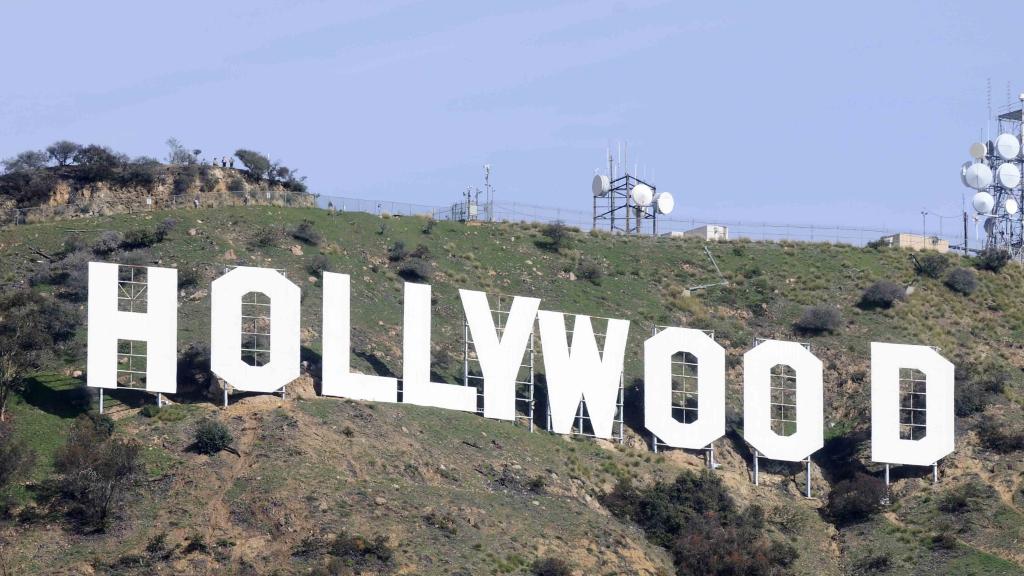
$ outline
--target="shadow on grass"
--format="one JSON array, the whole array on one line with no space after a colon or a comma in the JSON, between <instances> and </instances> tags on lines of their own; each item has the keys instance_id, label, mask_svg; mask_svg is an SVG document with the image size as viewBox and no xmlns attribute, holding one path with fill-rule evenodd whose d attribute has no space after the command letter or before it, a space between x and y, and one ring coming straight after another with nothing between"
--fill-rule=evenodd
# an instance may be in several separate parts
<instances>
[{"instance_id":1,"label":"shadow on grass","mask_svg":"<svg viewBox=\"0 0 1024 576\"><path fill-rule=\"evenodd\" d=\"M26 387L22 397L26 403L46 413L63 418L73 419L79 415L89 411L92 398L89 390L81 379L52 374L43 374L27 378Z\"/></svg>"}]
</instances>

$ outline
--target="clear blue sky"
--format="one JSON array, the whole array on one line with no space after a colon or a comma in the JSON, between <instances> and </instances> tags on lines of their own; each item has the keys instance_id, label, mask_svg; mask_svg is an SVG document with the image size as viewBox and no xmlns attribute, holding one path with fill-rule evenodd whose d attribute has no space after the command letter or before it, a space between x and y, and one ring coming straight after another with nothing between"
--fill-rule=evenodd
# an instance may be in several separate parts
<instances>
[{"instance_id":1,"label":"clear blue sky","mask_svg":"<svg viewBox=\"0 0 1024 576\"><path fill-rule=\"evenodd\" d=\"M469 185L482 185L482 164L491 163L499 199L590 210L590 180L610 141L629 141L630 154L660 188L677 194L676 216L920 228L920 210L958 215L964 190L957 174L969 145L986 127L986 79L991 78L993 107L1005 105L1008 80L1014 100L1024 83L1019 76L1024 15L1019 2L513 2L405 2L249 1L223 5L207 2L5 2L0 47L5 54L0 92L0 158L61 139L105 144L131 155L165 156L168 136L218 157L243 146L261 151L305 173L313 192L445 205Z\"/></svg>"}]
</instances>

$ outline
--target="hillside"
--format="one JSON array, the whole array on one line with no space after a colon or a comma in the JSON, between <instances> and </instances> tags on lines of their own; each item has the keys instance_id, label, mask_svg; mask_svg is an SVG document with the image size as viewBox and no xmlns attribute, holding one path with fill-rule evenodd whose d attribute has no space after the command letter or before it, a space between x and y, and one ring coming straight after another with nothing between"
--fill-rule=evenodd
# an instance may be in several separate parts
<instances>
[{"instance_id":1,"label":"hillside","mask_svg":"<svg viewBox=\"0 0 1024 576\"><path fill-rule=\"evenodd\" d=\"M316 548L339 534L358 535L360 552L381 536L393 552L392 563L362 573L435 574L528 574L535 559L562 558L579 574L673 574L673 556L633 522L610 510L607 497L623 479L642 487L703 468L702 454L680 450L650 452L640 414L641 344L655 324L710 329L727 351L727 437L716 442L717 476L739 507L761 506L765 536L793 546L798 556L784 572L799 574L1024 574L1024 298L1024 270L1012 264L997 272L978 270L976 290L965 296L918 269L908 252L821 244L733 242L709 246L729 285L690 292L687 288L719 280L701 242L664 238L631 238L573 232L560 250L550 245L539 225L508 223L477 226L301 208L250 206L148 212L33 224L0 230L0 280L6 292L27 288L64 301L79 313L76 338L32 376L25 391L11 400L13 431L39 454L29 477L13 490L10 516L2 522L0 562L12 574L309 574L333 565ZM463 325L457 288L540 297L544 309L632 320L626 364L628 434L624 445L560 436L466 414L400 404L367 403L317 397L321 298L319 270L352 275L353 367L365 373L401 374L402 277L428 277L434 291L433 370L448 383L462 380ZM107 411L116 419L115 437L140 441L145 471L104 532L82 534L46 498L45 482L75 417L95 408L95 395L84 396L84 265L90 259L179 267L179 389L168 408L141 411L154 397L130 390L108 396ZM958 366L957 451L940 463L940 483L932 485L930 468L893 468L893 504L860 520L840 521L823 510L832 488L862 472L879 477L881 468L869 461L869 345L872 340L935 345ZM228 264L280 268L303 289L302 350L310 372L280 396L236 395L224 410L202 369L209 332L209 284ZM813 499L803 499L803 466L762 461L760 487L749 481L750 452L742 440L742 356L757 337L807 341L825 366L826 447L814 457ZM189 449L197 423L210 416L230 428L236 451L203 456ZM890 309L857 306L865 289L880 279L914 288ZM842 316L837 329L814 334L793 327L808 306L831 306ZM974 267L970 260L950 255L949 266Z\"/></svg>"}]
</instances>

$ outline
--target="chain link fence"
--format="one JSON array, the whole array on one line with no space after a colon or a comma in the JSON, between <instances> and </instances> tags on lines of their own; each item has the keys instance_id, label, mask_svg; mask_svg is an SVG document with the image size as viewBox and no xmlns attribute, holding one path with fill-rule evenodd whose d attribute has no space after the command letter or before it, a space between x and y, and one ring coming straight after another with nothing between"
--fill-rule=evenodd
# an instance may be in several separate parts
<instances>
[{"instance_id":1,"label":"chain link fence","mask_svg":"<svg viewBox=\"0 0 1024 576\"><path fill-rule=\"evenodd\" d=\"M237 191L213 194L169 196L165 199L140 199L128 205L99 201L18 209L0 209L0 227L119 213L129 213L161 209L192 209L199 207L266 205L289 207L316 207L343 212L360 212L384 216L428 216L437 220L460 220L471 219L514 222L552 223L557 221L587 231L593 227L592 213L588 211L514 202L475 206L463 202L445 206L282 191ZM956 221L944 223L945 216L939 219L938 230L928 230L926 223L920 231L872 226L852 226L764 222L755 221L660 217L657 221L658 233L683 232L704 226L727 226L730 239L742 238L763 241L794 241L840 243L860 246L885 236L904 232L947 240L953 246L962 246L964 242L963 232Z\"/></svg>"},{"instance_id":2,"label":"chain link fence","mask_svg":"<svg viewBox=\"0 0 1024 576\"><path fill-rule=\"evenodd\" d=\"M939 222L939 231L924 229L917 231L874 226L858 226L782 223L755 221L660 217L657 221L658 233L683 232L704 226L727 226L730 239L742 238L761 241L788 241L821 242L862 246L881 237L901 233L922 234L930 238L946 239L952 246L962 246L964 242L963 230L956 227L957 222ZM438 220L456 220L467 212L464 203L442 206L390 201L379 201L336 196L320 196L318 205L323 208L332 208L339 211L365 212L378 215L429 216ZM550 223L558 221L588 231L593 227L593 214L589 211L544 206L522 203L494 203L489 216L487 206L480 205L476 218L482 220Z\"/></svg>"}]
</instances>

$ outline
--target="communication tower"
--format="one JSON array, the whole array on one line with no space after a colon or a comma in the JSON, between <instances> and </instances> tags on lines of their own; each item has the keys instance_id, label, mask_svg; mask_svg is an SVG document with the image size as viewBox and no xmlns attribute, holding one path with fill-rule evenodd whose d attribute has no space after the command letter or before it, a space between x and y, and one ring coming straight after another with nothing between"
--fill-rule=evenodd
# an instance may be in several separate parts
<instances>
[{"instance_id":1,"label":"communication tower","mask_svg":"<svg viewBox=\"0 0 1024 576\"><path fill-rule=\"evenodd\" d=\"M658 192L655 185L629 172L627 166L619 175L618 165L609 150L608 155L608 174L596 173L592 181L593 207L593 229L606 229L614 233L634 234L638 235L645 233L649 230L652 235L657 235L657 222L659 215L669 215L675 207L674 197L668 192Z\"/></svg>"},{"instance_id":2,"label":"communication tower","mask_svg":"<svg viewBox=\"0 0 1024 576\"><path fill-rule=\"evenodd\" d=\"M968 150L972 160L964 163L961 168L961 180L964 185L975 190L971 203L977 221L981 221L985 234L984 248L1008 251L1013 259L1020 261L1024 260L1024 226L1020 209L1024 200L1024 188L1021 177L1024 166L1024 157L1021 153L1021 143L1024 138L1024 93L1021 93L1018 104L1009 106L1007 110L997 116L998 136L994 139L972 144Z\"/></svg>"}]
</instances>

